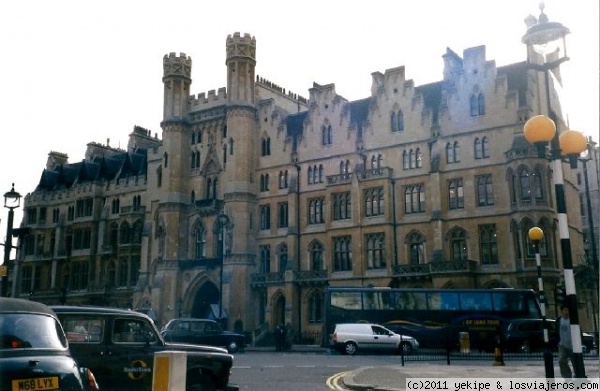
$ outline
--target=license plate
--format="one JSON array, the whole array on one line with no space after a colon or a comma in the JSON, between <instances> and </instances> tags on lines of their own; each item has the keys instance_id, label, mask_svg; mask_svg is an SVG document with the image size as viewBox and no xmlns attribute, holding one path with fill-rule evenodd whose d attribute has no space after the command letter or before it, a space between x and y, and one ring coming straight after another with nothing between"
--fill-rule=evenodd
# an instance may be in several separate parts
<instances>
[{"instance_id":1,"label":"license plate","mask_svg":"<svg viewBox=\"0 0 600 391\"><path fill-rule=\"evenodd\" d=\"M26 391L49 390L55 390L59 388L59 377L42 377L44 378L21 379L12 381L12 391Z\"/></svg>"}]
</instances>

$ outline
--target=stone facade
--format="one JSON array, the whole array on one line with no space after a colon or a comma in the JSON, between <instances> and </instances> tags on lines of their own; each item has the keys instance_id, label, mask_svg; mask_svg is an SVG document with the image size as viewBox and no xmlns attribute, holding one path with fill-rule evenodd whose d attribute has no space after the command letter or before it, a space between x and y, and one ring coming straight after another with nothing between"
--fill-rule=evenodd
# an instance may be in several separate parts
<instances>
[{"instance_id":1,"label":"stone facade","mask_svg":"<svg viewBox=\"0 0 600 391\"><path fill-rule=\"evenodd\" d=\"M256 38L236 33L226 39L227 88L196 95L190 94L192 61L186 54L164 56L164 105L161 139L142 128L134 128L126 151L90 143L84 162L69 164L65 155L52 151L38 187L26 196L23 226L31 229L21 239L22 250L12 281L13 296L32 296L41 301L110 305L150 311L160 325L178 316L200 317L226 315L227 328L256 333L287 322L304 342L318 341L322 325L324 289L329 286L365 286L467 288L512 287L537 289L536 262L526 235L529 228L538 224L545 232L542 260L547 293L561 283L561 258L550 162L540 158L522 135L524 121L548 107L540 84L545 79L524 62L500 67L486 58L484 46L467 49L461 56L449 49L443 56L443 80L419 86L405 76L404 66L372 73L371 96L351 102L336 93L334 84L311 86L308 100L256 75ZM575 263L584 251L575 174L565 169L571 239ZM550 316L555 311L550 293Z\"/></svg>"}]
</instances>

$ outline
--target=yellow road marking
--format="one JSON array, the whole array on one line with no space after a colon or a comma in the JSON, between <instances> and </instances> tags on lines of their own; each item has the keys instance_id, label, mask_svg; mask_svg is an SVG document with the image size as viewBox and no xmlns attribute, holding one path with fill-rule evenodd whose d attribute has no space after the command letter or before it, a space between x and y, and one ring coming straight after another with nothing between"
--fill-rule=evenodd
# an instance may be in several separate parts
<instances>
[{"instance_id":1,"label":"yellow road marking","mask_svg":"<svg viewBox=\"0 0 600 391\"><path fill-rule=\"evenodd\" d=\"M345 390L345 388L339 384L341 378L342 379L347 373L348 375L349 371L345 371L345 372L338 373L333 375L327 379L326 384L330 389L337 390Z\"/></svg>"}]
</instances>

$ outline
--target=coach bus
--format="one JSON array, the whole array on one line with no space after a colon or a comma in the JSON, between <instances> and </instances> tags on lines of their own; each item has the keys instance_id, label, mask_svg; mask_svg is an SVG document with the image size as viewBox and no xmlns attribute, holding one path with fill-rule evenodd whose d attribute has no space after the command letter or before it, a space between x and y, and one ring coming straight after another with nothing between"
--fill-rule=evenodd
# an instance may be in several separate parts
<instances>
[{"instance_id":1,"label":"coach bus","mask_svg":"<svg viewBox=\"0 0 600 391\"><path fill-rule=\"evenodd\" d=\"M365 322L380 324L397 333L415 337L422 347L443 348L455 349L459 347L461 333L468 333L470 348L489 351L493 349L499 341L510 321L514 319L531 318L539 319L542 317L539 303L535 291L526 289L426 289L359 287L327 287L324 299L324 344L328 345L336 324Z\"/></svg>"}]
</instances>

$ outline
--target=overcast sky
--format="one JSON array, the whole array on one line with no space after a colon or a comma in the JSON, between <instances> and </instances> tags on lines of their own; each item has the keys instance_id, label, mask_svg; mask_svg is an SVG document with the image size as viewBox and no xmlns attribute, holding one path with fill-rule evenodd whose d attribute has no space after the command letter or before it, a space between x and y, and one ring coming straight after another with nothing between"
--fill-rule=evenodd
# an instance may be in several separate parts
<instances>
[{"instance_id":1,"label":"overcast sky","mask_svg":"<svg viewBox=\"0 0 600 391\"><path fill-rule=\"evenodd\" d=\"M67 153L71 162L82 161L87 144L92 141L124 148L135 124L159 133L162 114L162 57L169 52L184 52L193 59L191 93L196 94L226 86L225 43L227 36L237 31L254 35L257 43L257 74L288 90L307 97L313 81L321 84L334 83L337 93L352 101L370 96L371 73L403 65L409 78L417 85L442 80L443 56L448 46L461 56L465 48L486 45L487 60L495 60L497 66L524 61L526 50L520 39L525 32L524 18L529 14L539 15L538 0L407 0L333 1L237 0L219 1L183 0L155 1L137 0L16 0L0 2L0 122L2 128L0 146L0 194L8 191L14 181L16 190L24 195L35 189L50 151ZM582 131L598 140L599 118L599 0L547 0L545 10L551 21L559 21L572 30L567 42L570 61L562 66L565 91L576 104L567 106L571 128ZM4 242L7 209L0 211L0 241ZM15 227L20 223L20 214L16 214Z\"/></svg>"}]
</instances>

